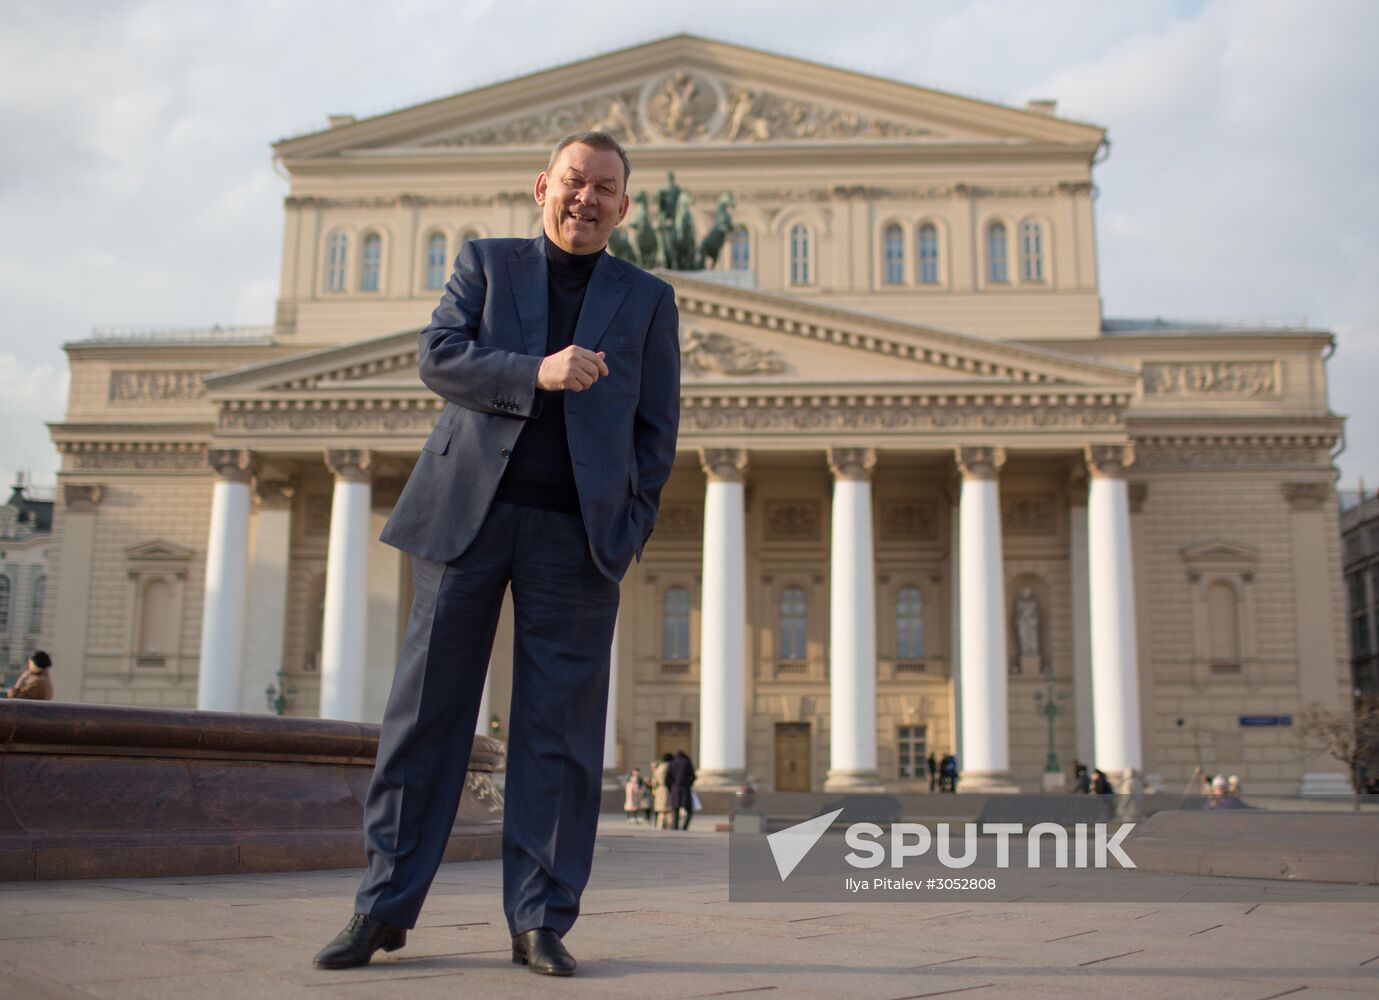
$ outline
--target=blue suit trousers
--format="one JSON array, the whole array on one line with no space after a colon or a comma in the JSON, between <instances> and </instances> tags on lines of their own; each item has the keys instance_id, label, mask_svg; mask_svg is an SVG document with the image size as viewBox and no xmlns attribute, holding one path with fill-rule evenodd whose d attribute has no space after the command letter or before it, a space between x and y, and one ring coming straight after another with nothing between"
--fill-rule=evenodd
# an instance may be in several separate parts
<instances>
[{"instance_id":1,"label":"blue suit trousers","mask_svg":"<svg viewBox=\"0 0 1379 1000\"><path fill-rule=\"evenodd\" d=\"M446 846L460 800L503 596L511 585L515 618L502 845L504 910L512 935L543 926L564 934L574 922L590 870L600 803L610 655L620 588L593 563L581 516L494 502L476 539L458 558L444 564L413 557L414 598L382 726L378 756L365 803L365 835L368 869L356 896L356 910L397 926L413 928Z\"/></svg>"}]
</instances>

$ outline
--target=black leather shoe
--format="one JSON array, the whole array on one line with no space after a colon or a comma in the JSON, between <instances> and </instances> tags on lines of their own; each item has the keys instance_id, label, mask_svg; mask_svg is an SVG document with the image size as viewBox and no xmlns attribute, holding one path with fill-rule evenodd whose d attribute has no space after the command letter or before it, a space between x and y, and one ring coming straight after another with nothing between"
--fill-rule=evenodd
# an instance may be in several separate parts
<instances>
[{"instance_id":1,"label":"black leather shoe","mask_svg":"<svg viewBox=\"0 0 1379 1000\"><path fill-rule=\"evenodd\" d=\"M512 963L527 965L530 970L540 974L556 976L572 976L577 966L576 961L562 943L559 935L549 928L537 928L523 933L513 938Z\"/></svg>"},{"instance_id":2,"label":"black leather shoe","mask_svg":"<svg viewBox=\"0 0 1379 1000\"><path fill-rule=\"evenodd\" d=\"M380 948L389 953L402 948L406 941L406 929L385 923L366 914L356 912L344 929L315 956L314 964L317 968L338 969L366 965Z\"/></svg>"}]
</instances>

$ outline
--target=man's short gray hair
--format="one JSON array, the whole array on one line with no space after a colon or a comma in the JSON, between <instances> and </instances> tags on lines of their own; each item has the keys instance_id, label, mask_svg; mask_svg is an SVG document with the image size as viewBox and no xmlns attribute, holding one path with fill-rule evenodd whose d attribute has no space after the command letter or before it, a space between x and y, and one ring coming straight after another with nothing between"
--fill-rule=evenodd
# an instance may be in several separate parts
<instances>
[{"instance_id":1,"label":"man's short gray hair","mask_svg":"<svg viewBox=\"0 0 1379 1000\"><path fill-rule=\"evenodd\" d=\"M561 152L567 147L573 144L583 144L598 150L612 151L617 153L623 165L625 188L630 177L631 165L627 155L620 143L610 133L603 131L586 131L569 135L561 139L553 149L548 162L547 173L552 171Z\"/></svg>"}]
</instances>

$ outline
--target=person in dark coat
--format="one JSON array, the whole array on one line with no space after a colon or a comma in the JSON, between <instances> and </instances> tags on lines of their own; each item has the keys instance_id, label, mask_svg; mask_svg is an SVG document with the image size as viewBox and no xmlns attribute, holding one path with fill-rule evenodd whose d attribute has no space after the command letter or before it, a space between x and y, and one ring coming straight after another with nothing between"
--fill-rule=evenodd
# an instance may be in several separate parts
<instances>
[{"instance_id":1,"label":"person in dark coat","mask_svg":"<svg viewBox=\"0 0 1379 1000\"><path fill-rule=\"evenodd\" d=\"M668 771L673 829L688 830L694 810L692 786L697 777L691 760L684 751L680 749L671 761Z\"/></svg>"},{"instance_id":2,"label":"person in dark coat","mask_svg":"<svg viewBox=\"0 0 1379 1000\"><path fill-rule=\"evenodd\" d=\"M1091 784L1089 772L1087 766L1079 762L1075 762L1075 772L1073 790L1074 794L1089 794Z\"/></svg>"},{"instance_id":3,"label":"person in dark coat","mask_svg":"<svg viewBox=\"0 0 1379 1000\"><path fill-rule=\"evenodd\" d=\"M955 756L950 753L945 755L939 765L940 783L940 791L946 791L952 793L956 792L956 786L958 778L958 768Z\"/></svg>"},{"instance_id":4,"label":"person in dark coat","mask_svg":"<svg viewBox=\"0 0 1379 1000\"><path fill-rule=\"evenodd\" d=\"M1092 774L1091 787L1092 794L1097 795L1111 795L1115 793L1107 777L1101 769L1095 769Z\"/></svg>"},{"instance_id":5,"label":"person in dark coat","mask_svg":"<svg viewBox=\"0 0 1379 1000\"><path fill-rule=\"evenodd\" d=\"M929 780L929 792L934 792L936 788L938 767L936 757L931 751L927 757L926 763Z\"/></svg>"}]
</instances>

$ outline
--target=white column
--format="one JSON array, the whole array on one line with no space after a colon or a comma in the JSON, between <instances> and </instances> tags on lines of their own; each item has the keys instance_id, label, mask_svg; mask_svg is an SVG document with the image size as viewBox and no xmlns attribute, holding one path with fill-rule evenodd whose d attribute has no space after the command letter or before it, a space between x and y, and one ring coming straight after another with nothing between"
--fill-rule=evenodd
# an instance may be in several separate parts
<instances>
[{"instance_id":1,"label":"white column","mask_svg":"<svg viewBox=\"0 0 1379 1000\"><path fill-rule=\"evenodd\" d=\"M745 778L746 721L745 664L746 610L745 476L747 452L739 449L712 449L699 452L707 480L704 515L701 601L699 782L703 787L740 788Z\"/></svg>"},{"instance_id":2,"label":"white column","mask_svg":"<svg viewBox=\"0 0 1379 1000\"><path fill-rule=\"evenodd\" d=\"M288 562L291 543L291 502L296 489L285 472L260 468L254 486L255 514L247 600L247 618L241 678L240 710L251 713L270 713L266 691L269 686L281 687L283 683L277 675L283 663L288 584Z\"/></svg>"},{"instance_id":3,"label":"white column","mask_svg":"<svg viewBox=\"0 0 1379 1000\"><path fill-rule=\"evenodd\" d=\"M326 463L335 476L330 525L322 646L322 669L319 714L322 718L363 721L368 581L368 556L371 498L370 453L357 450L331 450L326 453Z\"/></svg>"},{"instance_id":4,"label":"white column","mask_svg":"<svg viewBox=\"0 0 1379 1000\"><path fill-rule=\"evenodd\" d=\"M959 758L960 789L989 792L1017 792L1009 774L1009 752L1007 675L1008 665L1002 532L998 475L1004 460L1004 449L985 447L959 447L956 456L962 478L959 511L960 669L961 673L963 750L967 759Z\"/></svg>"},{"instance_id":5,"label":"white column","mask_svg":"<svg viewBox=\"0 0 1379 1000\"><path fill-rule=\"evenodd\" d=\"M618 734L618 717L617 719L620 627L621 614L616 620L610 652L609 679L604 740L604 764L603 773L605 787L619 785Z\"/></svg>"},{"instance_id":6,"label":"white column","mask_svg":"<svg viewBox=\"0 0 1379 1000\"><path fill-rule=\"evenodd\" d=\"M828 460L834 479L831 527L830 577L830 767L824 784L827 791L879 788L881 783L877 768L876 735L876 625L873 520L870 476L876 462L875 449L829 449Z\"/></svg>"},{"instance_id":7,"label":"white column","mask_svg":"<svg viewBox=\"0 0 1379 1000\"><path fill-rule=\"evenodd\" d=\"M1088 502L1088 570L1092 683L1095 738L1093 766L1114 778L1127 767L1143 772L1143 759L1140 720L1137 633L1128 489L1124 471L1133 460L1133 449L1127 445L1088 446L1086 458L1091 478Z\"/></svg>"},{"instance_id":8,"label":"white column","mask_svg":"<svg viewBox=\"0 0 1379 1000\"><path fill-rule=\"evenodd\" d=\"M492 712L491 703L492 669L490 664L490 671L486 674L481 696L481 701L479 715L476 721L475 731L476 735L493 736L490 725Z\"/></svg>"},{"instance_id":9,"label":"white column","mask_svg":"<svg viewBox=\"0 0 1379 1000\"><path fill-rule=\"evenodd\" d=\"M1070 507L1070 565L1071 589L1072 657L1074 692L1075 741L1077 760L1087 765L1094 757L1094 724L1089 615L1087 489L1085 477L1078 474L1068 484Z\"/></svg>"},{"instance_id":10,"label":"white column","mask_svg":"<svg viewBox=\"0 0 1379 1000\"><path fill-rule=\"evenodd\" d=\"M960 762L965 760L962 725L961 648L961 605L959 564L960 516L958 501L960 494L960 475L949 486L950 499L949 512L949 629L950 643L948 663L952 693L949 711L950 730L952 734L951 746L935 746L936 756L940 760L945 753L952 752Z\"/></svg>"},{"instance_id":11,"label":"white column","mask_svg":"<svg viewBox=\"0 0 1379 1000\"><path fill-rule=\"evenodd\" d=\"M250 453L243 450L211 449L208 458L215 471L206 567L197 705L200 710L235 712L241 710L241 670L246 619L250 500Z\"/></svg>"}]
</instances>

